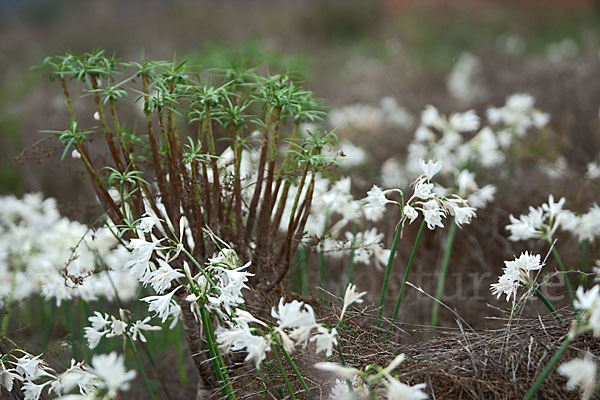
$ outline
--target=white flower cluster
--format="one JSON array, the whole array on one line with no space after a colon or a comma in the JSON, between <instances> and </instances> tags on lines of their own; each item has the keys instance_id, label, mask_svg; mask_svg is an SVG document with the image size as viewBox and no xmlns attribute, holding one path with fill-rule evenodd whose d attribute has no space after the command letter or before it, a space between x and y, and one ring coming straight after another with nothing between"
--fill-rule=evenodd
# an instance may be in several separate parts
<instances>
[{"instance_id":1,"label":"white flower cluster","mask_svg":"<svg viewBox=\"0 0 600 400\"><path fill-rule=\"evenodd\" d=\"M521 138L532 128L540 129L545 127L548 123L550 119L549 115L535 108L535 99L530 95L523 92L518 94L514 94L507 98L505 105L499 108L491 107L487 109L487 118L492 125L498 126L501 130L498 134L501 139L501 142L504 148L508 147L515 136Z\"/></svg>"},{"instance_id":2,"label":"white flower cluster","mask_svg":"<svg viewBox=\"0 0 600 400\"><path fill-rule=\"evenodd\" d=\"M582 311L584 311L584 315L582 319L582 323L587 325L593 332L595 336L600 336L600 285L596 285L585 292L584 287L580 285L576 293L576 299L574 303L575 309Z\"/></svg>"},{"instance_id":3,"label":"white flower cluster","mask_svg":"<svg viewBox=\"0 0 600 400\"><path fill-rule=\"evenodd\" d=\"M247 312L239 309L235 311L236 317L229 328L219 327L216 331L217 341L225 352L244 350L248 353L245 361L253 361L258 369L264 359L272 344L277 343L281 344L288 353L292 352L297 344L305 347L309 341L316 342L316 353L323 352L329 357L332 353L334 347L337 343L337 332L335 328L329 329L322 325L317 324L312 306L296 300L286 304L281 297L277 309L273 307L271 313L272 317L276 319L278 326L273 329ZM255 323L268 329L270 333L264 333L259 329L250 327L250 323Z\"/></svg>"},{"instance_id":4,"label":"white flower cluster","mask_svg":"<svg viewBox=\"0 0 600 400\"><path fill-rule=\"evenodd\" d=\"M482 82L482 66L479 58L470 53L461 54L447 78L447 87L450 94L459 101L466 102L470 102L481 98L485 93L485 89Z\"/></svg>"},{"instance_id":5,"label":"white flower cluster","mask_svg":"<svg viewBox=\"0 0 600 400\"><path fill-rule=\"evenodd\" d=\"M530 206L528 214L519 216L519 218L515 218L512 214L509 217L511 223L505 227L510 233L509 240L516 241L526 240L534 238L540 238L551 239L563 220L568 219L568 214L563 211L563 206L565 202L565 198L561 198L558 202L555 202L553 195L549 195L548 202L543 204L539 207L535 208Z\"/></svg>"},{"instance_id":6,"label":"white flower cluster","mask_svg":"<svg viewBox=\"0 0 600 400\"><path fill-rule=\"evenodd\" d=\"M403 107L398 105L395 99L391 97L386 97L381 100L379 107L375 107L364 104L356 104L332 110L329 114L328 123L334 128L343 131L356 131L361 133L377 131L390 128L399 128L409 129L413 124L414 117Z\"/></svg>"},{"instance_id":7,"label":"white flower cluster","mask_svg":"<svg viewBox=\"0 0 600 400\"><path fill-rule=\"evenodd\" d=\"M348 400L352 399L365 400L372 398L373 394L378 393L383 398L390 400L425 400L429 396L423 391L426 387L425 383L419 384L412 386L400 382L392 373L405 358L404 354L400 354L385 368L378 368L378 373L375 375L370 375L364 371L330 362L323 362L315 364L315 367L320 370L333 373L345 379L346 380L336 380L336 385L332 388L329 399L333 400ZM351 393L348 386L349 380L353 388Z\"/></svg>"},{"instance_id":8,"label":"white flower cluster","mask_svg":"<svg viewBox=\"0 0 600 400\"><path fill-rule=\"evenodd\" d=\"M92 326L84 328L84 335L88 342L88 347L93 350L98 344L103 336L108 338L122 336L128 336L134 341L139 340L146 343L146 339L142 331L151 331L160 330L161 326L153 326L148 324L151 318L149 316L141 320L129 323L105 313L104 315L96 311L94 316L88 318Z\"/></svg>"},{"instance_id":9,"label":"white flower cluster","mask_svg":"<svg viewBox=\"0 0 600 400\"><path fill-rule=\"evenodd\" d=\"M561 198L558 202L555 202L553 195L549 195L548 201L539 207L529 207L529 213L520 216L517 218L510 214L510 224L505 228L511 232L509 239L515 241L525 240L538 238L551 239L559 228L575 235L580 242L591 241L600 236L600 207L595 203L586 214L577 215L568 209L564 209L565 199Z\"/></svg>"},{"instance_id":10,"label":"white flower cluster","mask_svg":"<svg viewBox=\"0 0 600 400\"><path fill-rule=\"evenodd\" d=\"M420 172L419 160L429 158L439 160L448 167L443 173L463 169L472 164L486 168L491 168L501 165L506 159L506 152L516 139L521 138L532 128L542 129L549 121L548 115L534 108L534 98L526 94L516 94L509 97L503 107L490 107L487 111L487 119L490 125L481 127L481 120L473 110L448 116L442 115L433 105L428 105L421 114L420 124L415 133L414 138L408 147L406 162L402 163L392 158L383 163L381 173L381 180L387 187L402 187L409 183L409 178Z\"/></svg>"},{"instance_id":11,"label":"white flower cluster","mask_svg":"<svg viewBox=\"0 0 600 400\"><path fill-rule=\"evenodd\" d=\"M54 199L42 199L41 194L27 194L21 199L11 196L0 197L0 299L4 300L10 297L18 301L23 300L35 294L40 294L47 299L54 299L59 306L62 301L80 297L86 301L94 301L103 298L113 301L117 292L120 299L126 301L135 297L138 287L137 282L122 268L129 258L129 252L120 246L109 229L103 228L92 231L84 225L60 216ZM108 270L95 273L98 265Z\"/></svg>"},{"instance_id":12,"label":"white flower cluster","mask_svg":"<svg viewBox=\"0 0 600 400\"><path fill-rule=\"evenodd\" d=\"M61 399L116 399L119 392L129 390L130 382L136 377L136 371L127 371L124 362L124 357L114 352L109 354L95 355L91 361L91 367L72 360L69 368L63 372L58 374L41 359L41 355L33 356L20 350L16 350L11 353L3 355L0 362L0 386L11 392L15 386L15 380L19 382L25 400L39 400L47 388L48 395L55 394ZM67 394L76 389L80 394ZM22 352L24 356L16 357L17 352Z\"/></svg>"},{"instance_id":13,"label":"white flower cluster","mask_svg":"<svg viewBox=\"0 0 600 400\"><path fill-rule=\"evenodd\" d=\"M428 229L433 230L437 227L444 227L442 219L449 215L454 216L455 222L459 227L463 224L469 224L471 220L475 215L475 209L469 206L467 201L457 195L446 196L438 194L434 189L434 185L431 180L442 168L442 162L430 160L426 163L422 160L420 160L421 169L423 173L413 184L414 190L413 194L408 200L403 208L403 222L407 219L412 223L418 218L420 211L427 225Z\"/></svg>"},{"instance_id":14,"label":"white flower cluster","mask_svg":"<svg viewBox=\"0 0 600 400\"><path fill-rule=\"evenodd\" d=\"M507 303L514 294L515 300L518 288L521 284L528 285L533 281L529 275L530 271L536 271L541 269L544 265L540 260L540 255L535 255L524 252L519 257L512 261L505 261L505 266L503 270L503 275L499 277L498 283L492 284L491 289L493 295L497 295L497 298L504 294L506 295Z\"/></svg>"}]
</instances>

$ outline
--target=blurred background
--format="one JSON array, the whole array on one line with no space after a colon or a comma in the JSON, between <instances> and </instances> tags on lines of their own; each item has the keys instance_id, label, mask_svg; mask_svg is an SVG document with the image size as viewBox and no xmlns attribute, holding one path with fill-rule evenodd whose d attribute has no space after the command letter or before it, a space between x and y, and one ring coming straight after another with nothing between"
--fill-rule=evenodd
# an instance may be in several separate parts
<instances>
[{"instance_id":1,"label":"blurred background","mask_svg":"<svg viewBox=\"0 0 600 400\"><path fill-rule=\"evenodd\" d=\"M62 54L69 49L77 53L103 48L126 60L139 60L143 52L148 59L187 58L207 68L223 66L244 58L261 63L272 72L290 71L331 108L358 103L377 105L386 95L417 117L426 104L433 104L444 112L484 109L487 105L501 105L509 93L530 92L537 100L536 106L552 115L552 126L560 131L561 151L569 162L584 165L598 153L600 89L600 2L591 0L497 1L322 0L294 1L206 1L112 0L100 1L2 0L0 8L0 193L40 192L57 198L62 207L76 209L85 199L86 190L72 190L82 184L77 163L59 163L58 141L39 131L43 129L63 129L68 119L58 87L30 68L49 55ZM369 150L376 169L382 161L401 151L405 138L391 131L382 136L356 135L350 139ZM452 85L449 78L456 68L466 70L466 78L458 76Z\"/></svg>"}]
</instances>

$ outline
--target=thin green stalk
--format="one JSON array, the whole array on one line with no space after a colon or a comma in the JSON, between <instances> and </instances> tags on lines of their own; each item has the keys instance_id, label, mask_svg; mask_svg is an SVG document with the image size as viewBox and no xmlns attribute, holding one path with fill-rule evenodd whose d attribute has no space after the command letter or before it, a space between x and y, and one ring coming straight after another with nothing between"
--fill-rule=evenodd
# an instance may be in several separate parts
<instances>
[{"instance_id":1,"label":"thin green stalk","mask_svg":"<svg viewBox=\"0 0 600 400\"><path fill-rule=\"evenodd\" d=\"M347 286L353 283L353 280L355 268L355 247L354 249L356 238L356 224L353 224L353 237L351 245L351 251L349 263L348 282Z\"/></svg>"},{"instance_id":2,"label":"thin green stalk","mask_svg":"<svg viewBox=\"0 0 600 400\"><path fill-rule=\"evenodd\" d=\"M584 284L586 276L585 273L587 273L588 269L589 253L590 247L590 243L589 239L584 240L583 251L583 258L581 266L581 271L583 272L580 276L580 284Z\"/></svg>"},{"instance_id":3,"label":"thin green stalk","mask_svg":"<svg viewBox=\"0 0 600 400\"><path fill-rule=\"evenodd\" d=\"M89 313L89 308L84 300L80 298L79 300L80 318L80 324L84 324L88 321ZM90 350L88 346L82 344L81 346L84 360L89 362L90 358ZM83 343L82 337L77 337L82 341L79 343Z\"/></svg>"},{"instance_id":4,"label":"thin green stalk","mask_svg":"<svg viewBox=\"0 0 600 400\"><path fill-rule=\"evenodd\" d=\"M139 368L143 378L146 386L150 395L151 399L155 400L157 399L153 391L149 380L146 374L133 342L130 336L126 334L128 343L130 346L134 355L134 357Z\"/></svg>"},{"instance_id":5,"label":"thin green stalk","mask_svg":"<svg viewBox=\"0 0 600 400\"><path fill-rule=\"evenodd\" d=\"M279 344L279 347L282 352L288 363L292 368L295 374L298 378L301 384L305 390L307 395L310 396L311 392L302 375L298 369L296 365L289 354L281 344Z\"/></svg>"},{"instance_id":6,"label":"thin green stalk","mask_svg":"<svg viewBox=\"0 0 600 400\"><path fill-rule=\"evenodd\" d=\"M383 314L384 304L388 285L392 267L396 251L397 244L399 240L401 233L402 227L399 223L396 227L396 231L395 235L390 252L382 286L379 306L379 310L377 323L377 327L380 327Z\"/></svg>"},{"instance_id":7,"label":"thin green stalk","mask_svg":"<svg viewBox=\"0 0 600 400\"><path fill-rule=\"evenodd\" d=\"M72 326L72 320L69 306L71 306L65 302L63 304L63 310L65 321L65 326L67 330L69 338L68 342L71 346L72 354L73 359L78 360L77 353L75 345L76 345L76 339L74 331L75 331Z\"/></svg>"},{"instance_id":8,"label":"thin green stalk","mask_svg":"<svg viewBox=\"0 0 600 400\"><path fill-rule=\"evenodd\" d=\"M535 381L533 385L527 393L524 398L524 400L533 400L536 394L539 390L543 383L553 370L559 360L561 356L567 349L574 339L573 335L569 334L556 352L552 357L541 373Z\"/></svg>"},{"instance_id":9,"label":"thin green stalk","mask_svg":"<svg viewBox=\"0 0 600 400\"><path fill-rule=\"evenodd\" d=\"M431 324L433 328L437 327L439 314L440 302L443 294L444 286L451 254L455 237L457 226L454 219L453 219L447 236L439 273L435 295L435 301L433 302Z\"/></svg>"},{"instance_id":10,"label":"thin green stalk","mask_svg":"<svg viewBox=\"0 0 600 400\"><path fill-rule=\"evenodd\" d=\"M540 289L535 288L534 291L535 294L555 316L558 321L561 321L561 319L558 315L556 310L553 306L543 294L538 290Z\"/></svg>"},{"instance_id":11,"label":"thin green stalk","mask_svg":"<svg viewBox=\"0 0 600 400\"><path fill-rule=\"evenodd\" d=\"M572 304L573 302L574 304L575 298L573 292L572 286L570 282L568 274L566 273L567 271L555 247L553 245L552 247L552 252L556 260L559 267L564 274L565 283L567 287L568 294Z\"/></svg>"},{"instance_id":12,"label":"thin green stalk","mask_svg":"<svg viewBox=\"0 0 600 400\"><path fill-rule=\"evenodd\" d=\"M41 344L41 350L43 353L46 349L49 339L49 338L52 328L57 307L55 302L52 302L51 305L50 315L48 319L46 320Z\"/></svg>"},{"instance_id":13,"label":"thin green stalk","mask_svg":"<svg viewBox=\"0 0 600 400\"><path fill-rule=\"evenodd\" d=\"M412 250L400 291L396 304L392 319L391 325L390 329L393 329L394 324L396 321L399 310L406 286L407 281L413 264L416 253L423 234L426 223L424 219L420 227Z\"/></svg>"},{"instance_id":14,"label":"thin green stalk","mask_svg":"<svg viewBox=\"0 0 600 400\"><path fill-rule=\"evenodd\" d=\"M204 307L200 307L201 320L206 332L205 338L206 338L210 358L218 381L222 392L224 396L228 396L228 387L226 386L224 377L222 373L221 367L217 358L214 344L212 340L212 336L208 332L208 316Z\"/></svg>"},{"instance_id":15,"label":"thin green stalk","mask_svg":"<svg viewBox=\"0 0 600 400\"><path fill-rule=\"evenodd\" d=\"M230 378L223 358L220 351L219 346L215 344L217 343L216 338L210 317L207 313L206 316L206 328L207 336L210 336L210 341L213 347L215 356L217 360L221 373L223 377L223 382L229 394L228 399L235 399L234 390L232 386Z\"/></svg>"},{"instance_id":16,"label":"thin green stalk","mask_svg":"<svg viewBox=\"0 0 600 400\"><path fill-rule=\"evenodd\" d=\"M287 389L289 393L292 400L295 400L296 398L294 394L293 388L292 388L287 375L284 368L283 367L280 357L277 350L277 346L273 343L271 346L272 350L278 366L281 372Z\"/></svg>"},{"instance_id":17,"label":"thin green stalk","mask_svg":"<svg viewBox=\"0 0 600 400\"><path fill-rule=\"evenodd\" d=\"M299 246L298 251L298 265L300 289L300 293L305 297L308 293L308 287L307 264L307 253L304 246Z\"/></svg>"},{"instance_id":18,"label":"thin green stalk","mask_svg":"<svg viewBox=\"0 0 600 400\"><path fill-rule=\"evenodd\" d=\"M2 319L0 330L0 334L4 336L7 334L9 328L10 320L11 313L14 300L14 294L16 286L16 278L18 270L19 269L15 268L12 275L12 280L10 286L8 298L7 297L5 308L5 313Z\"/></svg>"},{"instance_id":19,"label":"thin green stalk","mask_svg":"<svg viewBox=\"0 0 600 400\"><path fill-rule=\"evenodd\" d=\"M321 241L319 256L319 271L318 275L319 285L324 288L324 283L327 266L327 261L324 249L324 241ZM323 239L327 234L327 228L329 217L329 213L327 213L325 218L325 222L323 232Z\"/></svg>"},{"instance_id":20,"label":"thin green stalk","mask_svg":"<svg viewBox=\"0 0 600 400\"><path fill-rule=\"evenodd\" d=\"M182 332L181 324L177 324L175 332L175 348L177 360L179 376L180 383L183 387L187 386L188 380L187 372L185 367L184 354L181 342L181 338Z\"/></svg>"}]
</instances>

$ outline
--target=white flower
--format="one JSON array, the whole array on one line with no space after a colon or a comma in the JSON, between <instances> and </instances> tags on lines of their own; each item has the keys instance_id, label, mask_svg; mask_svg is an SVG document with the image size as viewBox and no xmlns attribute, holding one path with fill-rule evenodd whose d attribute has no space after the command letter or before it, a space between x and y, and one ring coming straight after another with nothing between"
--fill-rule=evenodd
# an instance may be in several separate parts
<instances>
[{"instance_id":1,"label":"white flower","mask_svg":"<svg viewBox=\"0 0 600 400\"><path fill-rule=\"evenodd\" d=\"M345 312L350 305L354 303L362 303L363 301L362 297L368 293L366 292L362 292L360 293L356 291L356 286L353 284L349 284L345 292L344 298L344 302L340 317L339 319L342 320Z\"/></svg>"},{"instance_id":2,"label":"white flower","mask_svg":"<svg viewBox=\"0 0 600 400\"><path fill-rule=\"evenodd\" d=\"M110 318L109 317L106 313L103 315L97 311L94 311L94 316L90 316L88 319L92 324L92 328L93 328L98 331L105 329L107 326L111 324Z\"/></svg>"},{"instance_id":3,"label":"white flower","mask_svg":"<svg viewBox=\"0 0 600 400\"><path fill-rule=\"evenodd\" d=\"M596 384L596 374L597 366L587 354L586 357L582 359L574 359L560 365L558 369L558 373L569 379L566 386L568 390L573 390L578 386L583 394L583 399L589 399L595 390Z\"/></svg>"},{"instance_id":4,"label":"white flower","mask_svg":"<svg viewBox=\"0 0 600 400\"><path fill-rule=\"evenodd\" d=\"M42 384L37 384L30 381L26 381L23 385L22 389L25 395L24 400L37 400L41 397L42 392L47 385L51 383L51 381L48 381Z\"/></svg>"},{"instance_id":5,"label":"white flower","mask_svg":"<svg viewBox=\"0 0 600 400\"><path fill-rule=\"evenodd\" d=\"M150 216L145 216L147 217L142 217L138 222L140 230L145 233L150 233L157 222L157 218Z\"/></svg>"},{"instance_id":6,"label":"white flower","mask_svg":"<svg viewBox=\"0 0 600 400\"><path fill-rule=\"evenodd\" d=\"M460 199L451 199L445 203L447 205L451 215L455 216L455 222L459 228L463 224L470 224L471 220L475 215L475 209L464 204L464 200Z\"/></svg>"},{"instance_id":7,"label":"white flower","mask_svg":"<svg viewBox=\"0 0 600 400\"><path fill-rule=\"evenodd\" d=\"M365 204L364 211L365 209L365 216L368 220L372 221L376 221L380 219L383 215L385 211L385 205L388 203L393 203L393 201L388 200L385 195L385 192L381 190L378 186L374 185L371 190L367 191L367 197L363 200Z\"/></svg>"},{"instance_id":8,"label":"white flower","mask_svg":"<svg viewBox=\"0 0 600 400\"><path fill-rule=\"evenodd\" d=\"M314 312L311 306L295 300L289 303L284 303L283 298L280 298L277 312L273 306L271 313L272 317L279 320L279 327L283 329L285 328L314 327L316 323Z\"/></svg>"},{"instance_id":9,"label":"white flower","mask_svg":"<svg viewBox=\"0 0 600 400\"><path fill-rule=\"evenodd\" d=\"M143 282L148 280L150 272L150 259L154 250L160 241L148 242L142 239L131 239L128 247L132 250L132 259L125 264L125 269L130 269L132 275L137 279Z\"/></svg>"},{"instance_id":10,"label":"white flower","mask_svg":"<svg viewBox=\"0 0 600 400\"><path fill-rule=\"evenodd\" d=\"M146 339L142 333L142 331L154 331L163 329L159 326L153 326L146 323L150 321L151 317L148 316L142 320L139 320L132 324L130 328L131 339L135 341L139 335L140 342L146 342Z\"/></svg>"},{"instance_id":11,"label":"white flower","mask_svg":"<svg viewBox=\"0 0 600 400\"><path fill-rule=\"evenodd\" d=\"M419 162L421 166L423 173L424 174L430 178L431 178L441 171L443 165L441 161L429 160L426 164L423 159L420 159Z\"/></svg>"},{"instance_id":12,"label":"white flower","mask_svg":"<svg viewBox=\"0 0 600 400\"><path fill-rule=\"evenodd\" d=\"M13 381L16 377L17 380L22 380L22 377L17 373L15 369L7 369L3 363L0 367L1 368L0 373L0 386L5 387L8 392L12 391L13 387Z\"/></svg>"},{"instance_id":13,"label":"white flower","mask_svg":"<svg viewBox=\"0 0 600 400\"><path fill-rule=\"evenodd\" d=\"M151 285L155 292L163 294L165 290L171 287L171 281L184 277L185 275L178 271L172 268L168 263L161 259L157 259L159 266L161 266L157 270L150 272L148 281Z\"/></svg>"},{"instance_id":14,"label":"white flower","mask_svg":"<svg viewBox=\"0 0 600 400\"><path fill-rule=\"evenodd\" d=\"M409 223L412 223L418 216L418 212L411 206L407 204L407 205L404 206L403 211L405 216L409 219Z\"/></svg>"},{"instance_id":15,"label":"white flower","mask_svg":"<svg viewBox=\"0 0 600 400\"><path fill-rule=\"evenodd\" d=\"M16 368L17 372L21 375L27 380L33 381L41 377L45 377L56 378L48 372L49 370L44 361L42 360L40 355L33 357L28 354L26 354L20 358L16 360Z\"/></svg>"},{"instance_id":16,"label":"white flower","mask_svg":"<svg viewBox=\"0 0 600 400\"><path fill-rule=\"evenodd\" d=\"M354 368L346 367L340 365L336 363L330 362L319 362L314 365L314 367L323 371L330 372L335 374L343 378L350 379L357 375L360 371Z\"/></svg>"},{"instance_id":17,"label":"white flower","mask_svg":"<svg viewBox=\"0 0 600 400\"><path fill-rule=\"evenodd\" d=\"M326 328L318 324L317 329L317 333L309 341L316 341L316 353L324 352L328 358L332 355L333 346L337 345L337 330L334 328L330 331Z\"/></svg>"},{"instance_id":18,"label":"white flower","mask_svg":"<svg viewBox=\"0 0 600 400\"><path fill-rule=\"evenodd\" d=\"M127 326L127 324L123 321L117 319L113 317L113 320L111 324L111 331L105 336L110 337L120 336L123 335Z\"/></svg>"},{"instance_id":19,"label":"white flower","mask_svg":"<svg viewBox=\"0 0 600 400\"><path fill-rule=\"evenodd\" d=\"M92 367L88 371L102 380L109 393L109 397L114 398L118 392L128 390L130 386L130 381L134 379L137 371L133 370L128 371L125 369L124 358L122 355L118 355L115 351L107 355L103 354L94 356L91 361Z\"/></svg>"},{"instance_id":20,"label":"white flower","mask_svg":"<svg viewBox=\"0 0 600 400\"><path fill-rule=\"evenodd\" d=\"M175 313L178 306L172 299L173 295L181 287L178 287L166 295L156 296L148 296L139 300L149 303L149 312L156 312L157 315L164 323L170 315Z\"/></svg>"},{"instance_id":21,"label":"white flower","mask_svg":"<svg viewBox=\"0 0 600 400\"><path fill-rule=\"evenodd\" d=\"M434 186L433 184L428 182L426 178L423 178L418 180L415 184L414 191L412 198L417 198L421 199L426 200L432 197L432 190Z\"/></svg>"},{"instance_id":22,"label":"white flower","mask_svg":"<svg viewBox=\"0 0 600 400\"><path fill-rule=\"evenodd\" d=\"M547 213L549 218L553 219L562 212L562 207L566 201L564 197L561 198L558 202L554 203L554 198L552 194L549 195L548 203L542 204L542 209Z\"/></svg>"},{"instance_id":23,"label":"white flower","mask_svg":"<svg viewBox=\"0 0 600 400\"><path fill-rule=\"evenodd\" d=\"M85 327L84 330L84 335L88 343L88 347L93 350L99 343L101 339L105 335L109 333L109 331L108 330L104 331L99 331L95 329L92 327Z\"/></svg>"},{"instance_id":24,"label":"white flower","mask_svg":"<svg viewBox=\"0 0 600 400\"><path fill-rule=\"evenodd\" d=\"M577 298L574 302L574 307L579 310L584 310L590 312L595 308L597 308L600 304L600 294L599 296L600 289L600 285L596 285L584 293L584 286L579 286L576 294Z\"/></svg>"},{"instance_id":25,"label":"white flower","mask_svg":"<svg viewBox=\"0 0 600 400\"><path fill-rule=\"evenodd\" d=\"M491 285L492 294L499 298L502 294L506 294L508 302L512 295L516 295L517 290L521 282L526 284L529 283L529 272L539 270L545 265L540 262L540 255L531 255L527 252L523 252L520 256L514 260L505 262L504 274L499 279L498 283Z\"/></svg>"},{"instance_id":26,"label":"white flower","mask_svg":"<svg viewBox=\"0 0 600 400\"><path fill-rule=\"evenodd\" d=\"M444 228L444 226L442 223L442 218L444 215L444 211L439 204L435 199L432 199L422 204L422 208L419 209L423 212L424 219L427 224L428 229L434 230L436 226Z\"/></svg>"},{"instance_id":27,"label":"white flower","mask_svg":"<svg viewBox=\"0 0 600 400\"><path fill-rule=\"evenodd\" d=\"M518 281L505 274L505 275L500 276L498 283L491 284L491 288L492 294L497 296L498 299L502 294L506 294L506 298L507 302L510 300L511 296L515 295L517 291L518 287Z\"/></svg>"},{"instance_id":28,"label":"white flower","mask_svg":"<svg viewBox=\"0 0 600 400\"><path fill-rule=\"evenodd\" d=\"M428 398L427 394L422 391L426 388L426 384L424 383L413 386L406 385L400 382L394 378L388 377L389 378L385 381L385 385L387 389L386 396L386 400L423 400Z\"/></svg>"}]
</instances>

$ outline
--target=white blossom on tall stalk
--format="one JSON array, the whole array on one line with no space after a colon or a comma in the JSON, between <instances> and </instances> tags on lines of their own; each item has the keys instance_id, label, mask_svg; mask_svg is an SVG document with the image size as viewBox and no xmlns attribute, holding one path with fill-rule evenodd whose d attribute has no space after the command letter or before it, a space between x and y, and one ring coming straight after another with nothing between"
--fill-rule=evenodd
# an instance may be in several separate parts
<instances>
[{"instance_id":1,"label":"white blossom on tall stalk","mask_svg":"<svg viewBox=\"0 0 600 400\"><path fill-rule=\"evenodd\" d=\"M88 347L91 349L95 348L103 337L112 338L127 335L135 342L138 338L144 343L146 340L141 331L160 330L161 326L155 326L147 324L151 318L150 316L132 323L128 323L113 316L103 315L96 311L94 316L90 316L87 320L91 322L92 326L84 328L84 335L88 343Z\"/></svg>"},{"instance_id":2,"label":"white blossom on tall stalk","mask_svg":"<svg viewBox=\"0 0 600 400\"><path fill-rule=\"evenodd\" d=\"M535 255L524 252L519 257L511 261L505 261L505 266L503 269L504 274L499 277L498 283L492 284L491 287L492 294L497 296L497 298L504 294L506 295L506 299L508 302L513 295L516 297L517 290L520 284L523 284L528 286L533 282L529 272L540 270L544 265L540 260L540 255Z\"/></svg>"},{"instance_id":3,"label":"white blossom on tall stalk","mask_svg":"<svg viewBox=\"0 0 600 400\"><path fill-rule=\"evenodd\" d=\"M179 317L180 311L180 306L173 300L173 296L177 290L181 288L180 286L174 289L170 292L164 295L147 296L147 297L140 299L140 300L149 304L148 308L149 312L153 312L161 319L163 323L170 317Z\"/></svg>"},{"instance_id":4,"label":"white blossom on tall stalk","mask_svg":"<svg viewBox=\"0 0 600 400\"><path fill-rule=\"evenodd\" d=\"M509 239L515 241L526 240L536 238L543 238L547 240L551 240L554 234L561 224L564 212L562 208L565 202L563 197L556 203L552 194L549 195L548 202L537 208L529 206L529 214L522 215L516 218L511 214L509 217L511 224L507 225L506 229L510 231Z\"/></svg>"},{"instance_id":5,"label":"white blossom on tall stalk","mask_svg":"<svg viewBox=\"0 0 600 400\"><path fill-rule=\"evenodd\" d=\"M340 321L343 320L344 314L348 307L354 303L362 303L363 301L362 297L368 293L366 292L361 292L359 293L356 289L356 285L352 284L349 284L345 291L343 307L339 319Z\"/></svg>"},{"instance_id":6,"label":"white blossom on tall stalk","mask_svg":"<svg viewBox=\"0 0 600 400\"><path fill-rule=\"evenodd\" d=\"M448 196L440 194L439 188L436 189L431 181L431 177L441 170L442 166L440 162L430 161L426 163L421 160L421 166L423 173L414 183L414 191L412 196L408 200L404 206L404 213L403 220L408 219L411 224L418 216L417 211L420 211L427 225L428 229L433 230L437 227L444 227L442 219L449 215L454 216L456 222L459 227L463 224L469 224L471 220L475 215L475 209L469 206L466 201L457 195Z\"/></svg>"}]
</instances>

